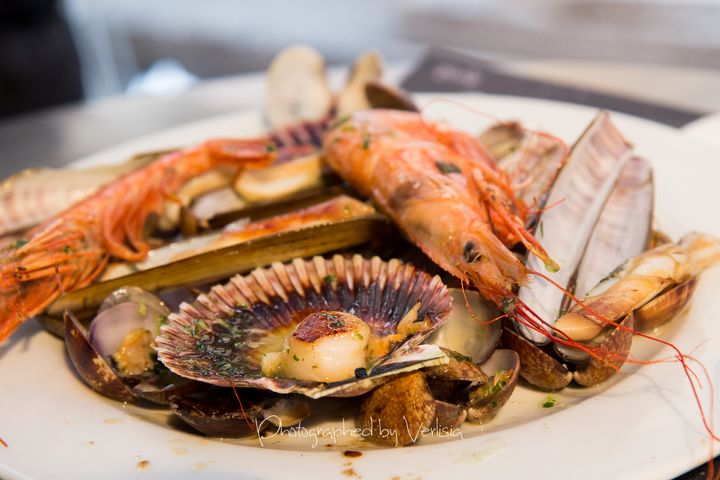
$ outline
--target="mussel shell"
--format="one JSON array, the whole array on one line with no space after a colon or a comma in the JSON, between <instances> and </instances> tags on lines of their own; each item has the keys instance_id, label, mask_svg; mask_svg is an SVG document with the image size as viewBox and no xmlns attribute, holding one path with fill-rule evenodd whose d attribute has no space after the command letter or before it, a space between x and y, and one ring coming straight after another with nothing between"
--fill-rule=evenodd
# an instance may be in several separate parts
<instances>
[{"instance_id":1,"label":"mussel shell","mask_svg":"<svg viewBox=\"0 0 720 480\"><path fill-rule=\"evenodd\" d=\"M521 366L520 371L520 376L533 385L542 389L551 390L559 390L567 386L572 379L572 374L565 366L534 344L510 329L504 327L502 337L502 345L516 352L519 356Z\"/></svg>"},{"instance_id":2,"label":"mussel shell","mask_svg":"<svg viewBox=\"0 0 720 480\"><path fill-rule=\"evenodd\" d=\"M467 407L467 420L475 423L485 423L493 419L499 410L507 403L517 384L520 370L520 357L514 350L499 349L481 366L487 376L492 377L487 384L475 388L470 392ZM509 377L501 382L495 382L495 377L502 374L507 376L506 372L510 372Z\"/></svg>"},{"instance_id":3,"label":"mussel shell","mask_svg":"<svg viewBox=\"0 0 720 480\"><path fill-rule=\"evenodd\" d=\"M633 314L630 314L618 324L625 328L615 327L613 331L602 341L595 347L597 351L596 353L601 359L592 356L587 364L579 366L572 375L576 383L585 386L592 386L600 384L615 375L628 357L632 343L633 334L632 330L634 325Z\"/></svg>"},{"instance_id":4,"label":"mussel shell","mask_svg":"<svg viewBox=\"0 0 720 480\"><path fill-rule=\"evenodd\" d=\"M67 311L64 317L65 331L65 342L68 354L78 374L83 380L88 385L95 391L110 398L121 401L133 401L135 398L130 387L124 383L116 373L90 343L83 328L75 317Z\"/></svg>"},{"instance_id":5,"label":"mussel shell","mask_svg":"<svg viewBox=\"0 0 720 480\"><path fill-rule=\"evenodd\" d=\"M638 309L633 313L635 329L639 331L650 331L661 326L674 318L687 304L690 300L694 292L697 285L697 277L695 277L668 290Z\"/></svg>"},{"instance_id":6,"label":"mussel shell","mask_svg":"<svg viewBox=\"0 0 720 480\"><path fill-rule=\"evenodd\" d=\"M237 390L238 397L235 396L231 389L220 389L216 388L203 393L172 397L170 407L176 416L192 427L205 435L214 437L237 438L258 434L270 424L262 421L264 418L263 411L268 401L258 396L256 392L245 390Z\"/></svg>"},{"instance_id":7,"label":"mussel shell","mask_svg":"<svg viewBox=\"0 0 720 480\"><path fill-rule=\"evenodd\" d=\"M329 260L318 257L308 260L296 259L290 264L274 263L271 268L257 269L247 276L235 276L229 283L213 287L207 295L201 295L192 305L182 304L178 314L172 314L157 340L159 359L178 375L217 385L262 388L281 393L298 392L312 397L361 395L391 375L408 370L446 363L448 359L437 346L420 344L431 331L443 324L450 313L451 298L439 278L430 276L396 260L385 262L376 257L368 261L357 254L351 258L336 255ZM376 363L367 377L326 384L317 382L263 376L260 366L262 354L279 350L283 340L307 314L319 311L345 311L356 315L368 324L373 335L380 337L396 333L398 324L417 303L421 305L418 311L418 321L429 321L428 327L411 335L396 345L390 355Z\"/></svg>"}]
</instances>

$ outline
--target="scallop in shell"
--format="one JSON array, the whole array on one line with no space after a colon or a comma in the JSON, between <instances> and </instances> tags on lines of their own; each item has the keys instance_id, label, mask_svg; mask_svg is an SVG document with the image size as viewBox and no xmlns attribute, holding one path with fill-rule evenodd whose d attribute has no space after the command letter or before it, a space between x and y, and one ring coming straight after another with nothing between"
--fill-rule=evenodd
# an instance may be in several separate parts
<instances>
[{"instance_id":1,"label":"scallop in shell","mask_svg":"<svg viewBox=\"0 0 720 480\"><path fill-rule=\"evenodd\" d=\"M383 261L379 258L365 259L358 255L351 257L336 255L331 258L294 259L290 264L275 263L269 268L257 269L245 276L236 276L226 284L213 287L207 295L200 295L193 304L181 304L178 314L171 314L157 341L159 359L171 370L181 376L217 385L260 388L280 393L300 393L313 398L361 395L398 373L446 363L448 359L437 345L419 345L434 330L444 323L451 311L451 297L442 281L397 260ZM327 352L326 364L345 363L346 348L351 340L367 344L367 363L354 369L353 376L321 381L311 375L306 376L282 367L283 358L303 362L313 354L307 370L326 367L318 364ZM308 320L339 337L338 343L303 345L294 344L316 340ZM348 330L348 317L356 317L362 328ZM280 368L266 368L275 359Z\"/></svg>"}]
</instances>

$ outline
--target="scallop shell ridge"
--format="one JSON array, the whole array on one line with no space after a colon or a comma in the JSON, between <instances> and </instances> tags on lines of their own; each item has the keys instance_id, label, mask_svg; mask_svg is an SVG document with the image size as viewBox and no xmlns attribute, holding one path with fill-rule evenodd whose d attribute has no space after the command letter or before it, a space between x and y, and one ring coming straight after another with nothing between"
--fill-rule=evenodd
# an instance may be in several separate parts
<instances>
[{"instance_id":1,"label":"scallop shell ridge","mask_svg":"<svg viewBox=\"0 0 720 480\"><path fill-rule=\"evenodd\" d=\"M423 367L448 362L444 355L435 345L419 345L432 331L443 324L451 312L451 297L442 281L397 260L384 261L377 257L366 259L359 255L348 257L336 255L330 258L316 257L307 260L296 259L287 264L275 263L267 268L257 269L244 276L239 275L201 295L192 304L182 303L178 312L170 315L157 340L158 358L171 370L181 376L221 386L251 387L267 389L280 393L301 393L316 398L324 396L352 396L362 394L394 374ZM398 323L419 302L418 319L429 319L430 328L413 334L397 344L389 354L374 365L368 378L326 383L263 376L260 367L261 356L267 352L279 351L282 341L308 313L325 310L340 310L352 313L367 322L375 336L384 336L396 332Z\"/></svg>"}]
</instances>

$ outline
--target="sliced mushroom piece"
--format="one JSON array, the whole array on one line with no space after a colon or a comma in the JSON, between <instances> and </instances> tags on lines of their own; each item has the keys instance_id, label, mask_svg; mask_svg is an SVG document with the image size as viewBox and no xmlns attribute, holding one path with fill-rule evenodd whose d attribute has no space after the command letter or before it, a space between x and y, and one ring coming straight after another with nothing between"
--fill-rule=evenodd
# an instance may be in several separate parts
<instances>
[{"instance_id":1,"label":"sliced mushroom piece","mask_svg":"<svg viewBox=\"0 0 720 480\"><path fill-rule=\"evenodd\" d=\"M510 329L504 328L502 336L502 345L516 352L519 356L521 367L519 372L521 377L536 387L548 390L559 390L567 386L573 378L571 372L563 365L534 344Z\"/></svg>"},{"instance_id":2,"label":"sliced mushroom piece","mask_svg":"<svg viewBox=\"0 0 720 480\"><path fill-rule=\"evenodd\" d=\"M506 404L513 392L518 381L520 369L520 356L512 350L498 349L493 354L482 366L483 371L490 377L490 381L486 384L475 388L468 393L467 416L468 421L476 423L485 423L493 419L499 410Z\"/></svg>"},{"instance_id":3,"label":"sliced mushroom piece","mask_svg":"<svg viewBox=\"0 0 720 480\"><path fill-rule=\"evenodd\" d=\"M321 54L308 46L299 45L286 48L274 58L267 71L267 88L265 104L265 114L271 129L278 129L304 120L317 119L326 116L332 107L333 96L326 77L325 62Z\"/></svg>"},{"instance_id":4,"label":"sliced mushroom piece","mask_svg":"<svg viewBox=\"0 0 720 480\"><path fill-rule=\"evenodd\" d=\"M404 446L416 442L419 438L419 433L431 425L436 415L436 402L429 390L424 373L416 371L400 375L378 387L367 395L361 405L358 423L364 432L370 432L366 438L376 443L389 446Z\"/></svg>"},{"instance_id":5,"label":"sliced mushroom piece","mask_svg":"<svg viewBox=\"0 0 720 480\"><path fill-rule=\"evenodd\" d=\"M573 379L579 384L585 386L592 386L597 385L609 379L617 373L628 357L632 342L633 334L632 330L634 322L632 313L624 318L619 324L622 327L608 327L613 330L607 337L596 345L597 355L599 358L592 356L587 364L579 367L573 374Z\"/></svg>"},{"instance_id":6,"label":"sliced mushroom piece","mask_svg":"<svg viewBox=\"0 0 720 480\"><path fill-rule=\"evenodd\" d=\"M262 169L248 169L240 173L234 184L235 191L245 200L251 202L274 200L307 189L319 187L324 185L323 176L323 165L319 154L315 153Z\"/></svg>"}]
</instances>

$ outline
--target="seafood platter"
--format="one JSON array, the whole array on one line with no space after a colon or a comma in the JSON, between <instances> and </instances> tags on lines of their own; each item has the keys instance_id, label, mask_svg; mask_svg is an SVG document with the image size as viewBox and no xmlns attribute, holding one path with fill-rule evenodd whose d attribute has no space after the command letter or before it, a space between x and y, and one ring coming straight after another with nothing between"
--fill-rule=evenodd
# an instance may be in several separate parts
<instances>
[{"instance_id":1,"label":"seafood platter","mask_svg":"<svg viewBox=\"0 0 720 480\"><path fill-rule=\"evenodd\" d=\"M323 440L325 448L355 453L434 448L536 421L617 390L626 378L657 368L672 369L680 388L694 399L687 414L708 451L718 438L713 422L712 380L695 350L703 346L674 342L689 323L694 297L712 291L703 277L720 261L720 232L678 228L658 221L658 199L679 193L656 191L668 181L656 178L653 159L637 149L611 113L600 111L570 139L519 121L494 118L477 103L449 99L443 108L469 120L460 128L451 116L432 115L433 106L383 82L383 62L375 51L359 56L342 87L330 87L321 55L298 45L278 54L267 71L263 134L214 138L162 151L141 152L116 164L20 172L0 183L0 340L12 343L17 328L32 318L65 343L69 367L90 396L98 395L145 422L186 435L215 439L236 448L313 450L318 446L282 433L343 423L346 438Z\"/></svg>"}]
</instances>

